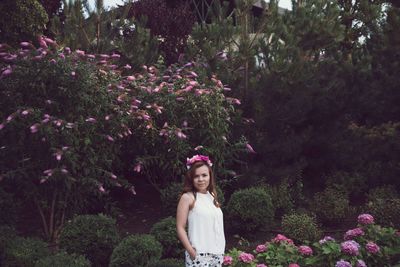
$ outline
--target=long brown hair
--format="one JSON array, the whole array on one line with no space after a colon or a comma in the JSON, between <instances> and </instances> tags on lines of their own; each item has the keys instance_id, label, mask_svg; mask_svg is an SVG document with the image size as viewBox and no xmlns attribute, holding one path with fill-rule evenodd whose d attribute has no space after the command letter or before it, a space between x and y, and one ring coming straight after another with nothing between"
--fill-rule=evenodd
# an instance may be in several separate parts
<instances>
[{"instance_id":1,"label":"long brown hair","mask_svg":"<svg viewBox=\"0 0 400 267\"><path fill-rule=\"evenodd\" d=\"M218 200L216 189L215 178L213 172L211 168L206 162L202 161L198 161L194 163L193 163L190 168L187 172L185 177L184 186L182 194L189 192L192 192L195 196L196 190L194 186L193 182L196 169L206 165L209 171L210 181L207 190L214 198L214 204L216 207L220 207L220 204ZM193 206L194 202L193 204L190 206Z\"/></svg>"}]
</instances>

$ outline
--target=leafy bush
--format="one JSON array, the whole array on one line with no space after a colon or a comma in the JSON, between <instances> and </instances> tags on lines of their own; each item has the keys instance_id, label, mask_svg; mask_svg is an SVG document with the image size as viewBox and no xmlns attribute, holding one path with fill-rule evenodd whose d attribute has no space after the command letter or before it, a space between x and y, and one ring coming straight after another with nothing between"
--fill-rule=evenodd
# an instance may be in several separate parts
<instances>
[{"instance_id":1,"label":"leafy bush","mask_svg":"<svg viewBox=\"0 0 400 267\"><path fill-rule=\"evenodd\" d=\"M314 241L319 238L322 233L317 224L315 217L305 214L292 213L294 214L284 215L281 222L282 226L282 230L284 234L296 240L301 241Z\"/></svg>"},{"instance_id":2,"label":"leafy bush","mask_svg":"<svg viewBox=\"0 0 400 267\"><path fill-rule=\"evenodd\" d=\"M152 263L145 267L180 267L184 265L184 261L177 259L162 259L162 260Z\"/></svg>"},{"instance_id":3,"label":"leafy bush","mask_svg":"<svg viewBox=\"0 0 400 267\"><path fill-rule=\"evenodd\" d=\"M373 215L378 223L387 226L400 227L400 197L395 187L393 186L382 186L370 190L367 197L367 203L365 209Z\"/></svg>"},{"instance_id":4,"label":"leafy bush","mask_svg":"<svg viewBox=\"0 0 400 267\"><path fill-rule=\"evenodd\" d=\"M91 265L90 261L87 260L84 256L80 255L72 254L68 254L64 252L60 252L58 253L41 259L36 262L35 267L53 267L57 266L68 267L90 267Z\"/></svg>"},{"instance_id":5,"label":"leafy bush","mask_svg":"<svg viewBox=\"0 0 400 267\"><path fill-rule=\"evenodd\" d=\"M110 262L110 267L120 267L129 266L144 267L148 264L154 261L158 261L160 259L162 252L162 246L153 236L149 235L132 235L125 238L118 244L113 251Z\"/></svg>"},{"instance_id":6,"label":"leafy bush","mask_svg":"<svg viewBox=\"0 0 400 267\"><path fill-rule=\"evenodd\" d=\"M1 187L0 189L0 225L14 225L17 219L18 205L12 194L5 192Z\"/></svg>"},{"instance_id":7,"label":"leafy bush","mask_svg":"<svg viewBox=\"0 0 400 267\"><path fill-rule=\"evenodd\" d=\"M64 249L69 253L74 253L86 256L95 267L109 261L110 256L116 244L118 244L119 239L119 235L115 224L115 220L104 215L100 214L98 215L81 215L77 216L72 220L67 222L60 235L60 247Z\"/></svg>"},{"instance_id":8,"label":"leafy bush","mask_svg":"<svg viewBox=\"0 0 400 267\"><path fill-rule=\"evenodd\" d=\"M345 218L349 210L349 198L348 193L344 190L338 188L332 187L327 187L324 191L316 193L314 196L314 200L312 204L313 211L316 213L318 219L325 223L336 223Z\"/></svg>"},{"instance_id":9,"label":"leafy bush","mask_svg":"<svg viewBox=\"0 0 400 267\"><path fill-rule=\"evenodd\" d=\"M4 261L3 266L8 267L34 267L36 261L42 258L47 257L50 253L47 243L39 239L33 238L26 238L18 237L11 241L6 248L5 257Z\"/></svg>"},{"instance_id":10,"label":"leafy bush","mask_svg":"<svg viewBox=\"0 0 400 267\"><path fill-rule=\"evenodd\" d=\"M228 203L227 208L228 216L233 227L240 230L252 231L261 228L267 229L272 221L274 216L274 208L272 204L271 196L267 192L261 188L249 188L235 191L232 195Z\"/></svg>"},{"instance_id":11,"label":"leafy bush","mask_svg":"<svg viewBox=\"0 0 400 267\"><path fill-rule=\"evenodd\" d=\"M182 245L177 237L176 228L176 219L173 217L167 217L158 222L151 227L150 234L152 235L160 242L163 247L163 257L166 258L170 257L174 258L178 258L183 255L184 251Z\"/></svg>"},{"instance_id":12,"label":"leafy bush","mask_svg":"<svg viewBox=\"0 0 400 267\"><path fill-rule=\"evenodd\" d=\"M171 183L166 187L160 190L161 203L162 207L164 213L168 215L175 215L176 213L177 203L178 205L180 195L182 192L183 188L183 184L179 183Z\"/></svg>"}]
</instances>

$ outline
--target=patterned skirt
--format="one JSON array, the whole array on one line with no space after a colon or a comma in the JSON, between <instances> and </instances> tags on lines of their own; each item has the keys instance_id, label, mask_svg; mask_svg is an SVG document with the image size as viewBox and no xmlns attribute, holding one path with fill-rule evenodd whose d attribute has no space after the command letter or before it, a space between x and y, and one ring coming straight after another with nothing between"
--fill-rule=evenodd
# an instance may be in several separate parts
<instances>
[{"instance_id":1,"label":"patterned skirt","mask_svg":"<svg viewBox=\"0 0 400 267\"><path fill-rule=\"evenodd\" d=\"M190 257L189 253L185 250L185 266L188 267L221 267L223 262L223 254L202 253L198 253L195 259L193 261Z\"/></svg>"}]
</instances>

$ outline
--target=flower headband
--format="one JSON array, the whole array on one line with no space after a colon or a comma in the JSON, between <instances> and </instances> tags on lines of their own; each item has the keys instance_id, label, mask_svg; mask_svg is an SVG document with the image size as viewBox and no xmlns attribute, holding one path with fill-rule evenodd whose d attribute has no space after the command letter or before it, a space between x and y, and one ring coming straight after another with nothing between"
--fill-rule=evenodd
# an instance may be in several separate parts
<instances>
[{"instance_id":1,"label":"flower headband","mask_svg":"<svg viewBox=\"0 0 400 267\"><path fill-rule=\"evenodd\" d=\"M190 168L195 162L202 161L204 162L211 167L212 165L212 163L208 156L200 155L195 155L191 158L187 158L186 165L187 169L191 169Z\"/></svg>"}]
</instances>

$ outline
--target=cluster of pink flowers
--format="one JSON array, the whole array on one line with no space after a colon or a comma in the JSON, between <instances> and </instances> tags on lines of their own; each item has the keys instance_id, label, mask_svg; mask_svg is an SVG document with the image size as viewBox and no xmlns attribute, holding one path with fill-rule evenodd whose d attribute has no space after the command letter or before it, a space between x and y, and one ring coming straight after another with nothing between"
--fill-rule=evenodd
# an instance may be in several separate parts
<instances>
[{"instance_id":1,"label":"cluster of pink flowers","mask_svg":"<svg viewBox=\"0 0 400 267\"><path fill-rule=\"evenodd\" d=\"M358 223L362 224L363 225L373 224L374 223L374 219L372 215L368 214L362 214L358 216Z\"/></svg>"},{"instance_id":2,"label":"cluster of pink flowers","mask_svg":"<svg viewBox=\"0 0 400 267\"><path fill-rule=\"evenodd\" d=\"M300 254L301 254L305 256L309 256L313 254L313 250L308 246L302 245L304 246L299 246L298 250Z\"/></svg>"},{"instance_id":3,"label":"cluster of pink flowers","mask_svg":"<svg viewBox=\"0 0 400 267\"><path fill-rule=\"evenodd\" d=\"M301 267L296 263L292 263L287 266L289 267Z\"/></svg>"},{"instance_id":4,"label":"cluster of pink flowers","mask_svg":"<svg viewBox=\"0 0 400 267\"><path fill-rule=\"evenodd\" d=\"M223 265L231 265L233 261L233 258L230 256L224 256L223 261Z\"/></svg>"},{"instance_id":5,"label":"cluster of pink flowers","mask_svg":"<svg viewBox=\"0 0 400 267\"><path fill-rule=\"evenodd\" d=\"M277 234L277 236L276 237L272 239L272 242L276 243L280 243L285 242L289 244L294 244L293 240L292 240L281 234Z\"/></svg>"},{"instance_id":6,"label":"cluster of pink flowers","mask_svg":"<svg viewBox=\"0 0 400 267\"><path fill-rule=\"evenodd\" d=\"M367 267L366 263L362 260L360 258L358 261L357 259L356 266L357 267Z\"/></svg>"},{"instance_id":7,"label":"cluster of pink flowers","mask_svg":"<svg viewBox=\"0 0 400 267\"><path fill-rule=\"evenodd\" d=\"M211 167L212 165L212 163L208 156L202 155L195 155L191 158L187 158L186 165L187 169L191 169L190 168L195 162L202 161L206 163Z\"/></svg>"},{"instance_id":8,"label":"cluster of pink flowers","mask_svg":"<svg viewBox=\"0 0 400 267\"><path fill-rule=\"evenodd\" d=\"M259 253L265 252L267 249L266 245L265 244L261 244L256 247L256 252Z\"/></svg>"},{"instance_id":9,"label":"cluster of pink flowers","mask_svg":"<svg viewBox=\"0 0 400 267\"><path fill-rule=\"evenodd\" d=\"M351 263L347 261L343 260L341 260L337 262L336 263L335 267L352 267Z\"/></svg>"},{"instance_id":10,"label":"cluster of pink flowers","mask_svg":"<svg viewBox=\"0 0 400 267\"><path fill-rule=\"evenodd\" d=\"M380 247L375 243L370 241L370 242L367 243L365 247L366 247L366 249L369 253L374 254L378 253L380 251Z\"/></svg>"},{"instance_id":11,"label":"cluster of pink flowers","mask_svg":"<svg viewBox=\"0 0 400 267\"><path fill-rule=\"evenodd\" d=\"M359 254L359 250L360 246L356 241L352 240L348 240L341 243L341 251L347 254L352 256L356 256Z\"/></svg>"},{"instance_id":12,"label":"cluster of pink flowers","mask_svg":"<svg viewBox=\"0 0 400 267\"><path fill-rule=\"evenodd\" d=\"M243 252L241 253L240 254L238 258L240 262L241 261L245 263L249 263L253 261L254 260L254 256L252 254Z\"/></svg>"},{"instance_id":13,"label":"cluster of pink flowers","mask_svg":"<svg viewBox=\"0 0 400 267\"><path fill-rule=\"evenodd\" d=\"M362 228L356 228L354 229L349 230L345 233L344 237L344 240L350 240L355 238L356 237L361 236L365 234Z\"/></svg>"}]
</instances>

